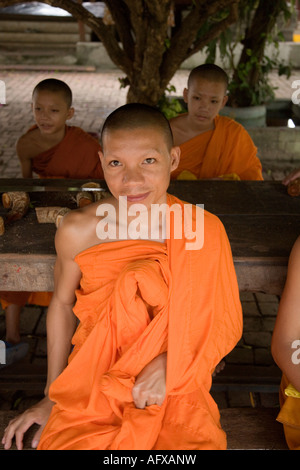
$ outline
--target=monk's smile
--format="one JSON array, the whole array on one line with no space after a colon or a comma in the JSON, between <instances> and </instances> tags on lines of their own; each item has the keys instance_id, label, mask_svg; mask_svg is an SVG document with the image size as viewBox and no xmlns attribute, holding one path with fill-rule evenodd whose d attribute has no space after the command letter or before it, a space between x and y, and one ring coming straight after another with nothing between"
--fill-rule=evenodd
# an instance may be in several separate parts
<instances>
[{"instance_id":1,"label":"monk's smile","mask_svg":"<svg viewBox=\"0 0 300 470\"><path fill-rule=\"evenodd\" d=\"M127 195L127 201L129 202L136 203L140 202L144 200L149 196L150 192L148 192L146 193L134 195Z\"/></svg>"}]
</instances>

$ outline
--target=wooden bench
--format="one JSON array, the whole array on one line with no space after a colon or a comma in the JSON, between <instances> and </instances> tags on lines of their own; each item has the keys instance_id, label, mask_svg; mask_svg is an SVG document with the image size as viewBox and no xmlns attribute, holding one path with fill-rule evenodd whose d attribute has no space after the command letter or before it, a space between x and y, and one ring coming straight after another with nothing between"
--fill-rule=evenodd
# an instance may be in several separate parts
<instances>
[{"instance_id":1,"label":"wooden bench","mask_svg":"<svg viewBox=\"0 0 300 470\"><path fill-rule=\"evenodd\" d=\"M227 434L228 450L288 450L284 437L282 425L275 420L278 413L278 408L228 408L221 410L221 423L223 428ZM9 420L17 416L19 412L13 411L0 411L0 431L1 439ZM30 450L33 436L37 429L36 424L25 433L24 442L24 450ZM4 449L0 439L0 450ZM15 442L12 447L12 451L16 449Z\"/></svg>"},{"instance_id":2,"label":"wooden bench","mask_svg":"<svg viewBox=\"0 0 300 470\"><path fill-rule=\"evenodd\" d=\"M262 292L280 296L286 278L287 262L292 247L300 232L300 198L293 198L288 195L285 187L280 182L242 181L209 181L172 181L168 191L189 203L204 204L205 209L219 216L227 231L232 250L240 291L251 292ZM38 224L34 209L30 209L25 217L8 226L4 234L0 238L0 291L51 291L53 287L53 269L55 260L54 237L56 229L54 224ZM36 207L57 205L72 208L76 207L75 197L81 185L86 180L64 180L0 179L0 192L23 190L28 192L32 204ZM7 210L0 207L0 215L5 215ZM105 183L101 181L101 185L105 188Z\"/></svg>"}]
</instances>

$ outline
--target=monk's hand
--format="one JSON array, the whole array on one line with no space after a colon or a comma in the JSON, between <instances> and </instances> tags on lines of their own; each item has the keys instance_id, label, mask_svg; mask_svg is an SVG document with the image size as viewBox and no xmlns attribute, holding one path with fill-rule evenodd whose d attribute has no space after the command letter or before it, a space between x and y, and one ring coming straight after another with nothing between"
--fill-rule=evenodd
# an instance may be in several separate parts
<instances>
[{"instance_id":1,"label":"monk's hand","mask_svg":"<svg viewBox=\"0 0 300 470\"><path fill-rule=\"evenodd\" d=\"M142 409L148 406L156 404L161 406L165 398L166 388L166 373L167 353L163 353L156 357L148 364L142 370L138 375L132 390L132 396L136 407Z\"/></svg>"},{"instance_id":2,"label":"monk's hand","mask_svg":"<svg viewBox=\"0 0 300 470\"><path fill-rule=\"evenodd\" d=\"M54 403L47 397L45 398L9 422L2 439L2 444L4 445L4 449L10 449L14 435L16 439L16 446L18 450L23 450L23 438L25 433L33 424L37 424L40 426L33 438L31 444L33 448L37 448L41 434L47 422Z\"/></svg>"},{"instance_id":3,"label":"monk's hand","mask_svg":"<svg viewBox=\"0 0 300 470\"><path fill-rule=\"evenodd\" d=\"M282 183L287 186L290 182L300 177L300 168L298 168L294 170L289 174L282 180Z\"/></svg>"}]
</instances>

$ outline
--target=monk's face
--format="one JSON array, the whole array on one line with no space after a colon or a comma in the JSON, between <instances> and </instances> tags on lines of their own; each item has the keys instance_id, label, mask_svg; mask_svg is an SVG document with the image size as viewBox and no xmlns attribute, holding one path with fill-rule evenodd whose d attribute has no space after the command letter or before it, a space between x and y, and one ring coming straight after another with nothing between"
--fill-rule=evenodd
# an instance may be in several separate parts
<instances>
[{"instance_id":1,"label":"monk's face","mask_svg":"<svg viewBox=\"0 0 300 470\"><path fill-rule=\"evenodd\" d=\"M45 91L36 91L33 96L32 109L35 121L42 134L49 135L54 134L64 129L66 121L72 117L74 113L74 109L69 107L62 93L57 93L44 90Z\"/></svg>"},{"instance_id":2,"label":"monk's face","mask_svg":"<svg viewBox=\"0 0 300 470\"><path fill-rule=\"evenodd\" d=\"M192 79L192 81L188 89L184 89L184 99L187 104L189 118L192 125L200 129L213 129L214 127L213 121L219 112L225 105L227 101L226 90L225 84L222 82L214 82L199 78Z\"/></svg>"},{"instance_id":3,"label":"monk's face","mask_svg":"<svg viewBox=\"0 0 300 470\"><path fill-rule=\"evenodd\" d=\"M177 168L180 157L180 149L176 147L169 149L164 135L159 129L146 127L131 129L109 130L105 132L103 139L103 153L99 153L105 179L112 194L118 200L119 196L126 196L128 205L133 204L143 204L149 209L151 204L158 204L166 202L166 193L170 179L170 173Z\"/></svg>"}]
</instances>

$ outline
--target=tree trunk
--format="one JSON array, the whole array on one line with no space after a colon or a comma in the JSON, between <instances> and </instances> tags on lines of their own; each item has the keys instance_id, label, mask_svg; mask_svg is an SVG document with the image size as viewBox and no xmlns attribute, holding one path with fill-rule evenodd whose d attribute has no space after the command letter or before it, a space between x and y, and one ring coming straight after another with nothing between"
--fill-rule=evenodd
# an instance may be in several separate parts
<instances>
[{"instance_id":1,"label":"tree trunk","mask_svg":"<svg viewBox=\"0 0 300 470\"><path fill-rule=\"evenodd\" d=\"M190 0L187 4L188 11L186 16L176 29L176 33L172 36L172 29L169 23L170 10L174 0L104 0L114 22L114 28L105 24L102 18L97 18L77 2L70 0L43 0L46 4L64 9L70 13L75 18L90 27L103 44L109 56L116 66L125 73L124 82L129 85L127 102L140 102L155 106L183 61L202 49L208 42L216 37L233 22L237 20L237 6L240 0ZM0 0L0 7L10 6L19 3L19 0ZM200 28L209 23L210 28L204 28L203 34L199 34Z\"/></svg>"}]
</instances>

